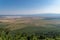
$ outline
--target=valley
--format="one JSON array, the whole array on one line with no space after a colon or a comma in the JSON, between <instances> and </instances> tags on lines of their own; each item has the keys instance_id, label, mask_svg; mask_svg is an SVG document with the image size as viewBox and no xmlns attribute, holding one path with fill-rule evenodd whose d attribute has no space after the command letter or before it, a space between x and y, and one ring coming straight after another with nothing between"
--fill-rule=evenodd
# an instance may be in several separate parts
<instances>
[{"instance_id":1,"label":"valley","mask_svg":"<svg viewBox=\"0 0 60 40\"><path fill-rule=\"evenodd\" d=\"M32 40L34 39L31 39L31 36L34 38L34 37L36 38L35 40L38 40L40 38L40 40L42 39L44 39L44 40L55 40L55 39L60 40L60 18L55 18L55 17L54 18L49 17L48 19L47 17L42 17L42 16L20 16L20 17L16 17L16 16L14 16L12 17L12 16L9 16L7 17L7 16L5 16L0 18L0 35L2 35L2 36L0 37L1 39L3 38L3 39L6 38L6 40L7 40L7 37L9 37L10 38L10 40L18 40L20 38L20 40L24 39L24 40L27 39L29 37L29 38ZM26 37L25 39L23 38ZM8 32L8 34L6 34ZM4 36L6 36L5 38ZM40 36L42 36L40 37ZM43 37L41 38L41 37ZM4 33L4 34L3 33ZM2 34L3 34L3 35ZM13 36L12 36L13 35ZM23 35L23 36L22 35ZM33 36L32 36L33 35ZM11 39L12 38L12 39Z\"/></svg>"}]
</instances>

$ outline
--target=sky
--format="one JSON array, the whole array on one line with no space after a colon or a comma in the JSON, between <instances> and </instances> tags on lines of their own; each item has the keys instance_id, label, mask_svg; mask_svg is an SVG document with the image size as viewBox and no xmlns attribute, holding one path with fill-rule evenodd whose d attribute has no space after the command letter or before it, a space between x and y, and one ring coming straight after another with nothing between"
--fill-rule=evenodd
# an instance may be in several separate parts
<instances>
[{"instance_id":1,"label":"sky","mask_svg":"<svg viewBox=\"0 0 60 40\"><path fill-rule=\"evenodd\" d=\"M0 15L19 15L24 14L22 15L29 14L41 14L49 13L53 14L51 13L56 14L60 14L60 0L0 0Z\"/></svg>"}]
</instances>

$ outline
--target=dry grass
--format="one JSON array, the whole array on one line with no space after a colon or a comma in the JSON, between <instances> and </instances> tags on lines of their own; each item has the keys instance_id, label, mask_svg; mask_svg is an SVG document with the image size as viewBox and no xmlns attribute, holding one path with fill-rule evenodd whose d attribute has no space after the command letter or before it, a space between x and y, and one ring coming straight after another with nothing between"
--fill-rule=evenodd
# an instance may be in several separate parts
<instances>
[{"instance_id":1,"label":"dry grass","mask_svg":"<svg viewBox=\"0 0 60 40\"><path fill-rule=\"evenodd\" d=\"M4 19L0 19L0 22L6 23L10 24L6 27L9 28L12 30L19 29L26 27L27 27L28 23L29 25L40 26L48 24L60 24L60 19L59 21L57 20L47 20L39 19L35 18L37 19L33 18L21 18L13 19L15 18L11 19L13 18L7 19L8 18Z\"/></svg>"}]
</instances>

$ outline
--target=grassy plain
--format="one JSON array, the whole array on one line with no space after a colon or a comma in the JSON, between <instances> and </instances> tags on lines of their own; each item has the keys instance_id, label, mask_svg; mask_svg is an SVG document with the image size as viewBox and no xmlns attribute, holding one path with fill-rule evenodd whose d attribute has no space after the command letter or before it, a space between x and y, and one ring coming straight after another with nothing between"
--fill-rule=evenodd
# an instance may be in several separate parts
<instances>
[{"instance_id":1,"label":"grassy plain","mask_svg":"<svg viewBox=\"0 0 60 40\"><path fill-rule=\"evenodd\" d=\"M52 40L59 39L60 40L59 37L60 39L60 19L53 19L49 18L51 19L46 19L42 17L28 17L14 18L8 18L10 17L6 18L8 17L0 19L0 28L7 28L8 29L13 33L11 34L16 33L27 33L28 36L29 34L29 36L33 34L40 35L41 36L42 35L44 38L46 36L45 40ZM43 35L44 35L45 36L43 36Z\"/></svg>"}]
</instances>

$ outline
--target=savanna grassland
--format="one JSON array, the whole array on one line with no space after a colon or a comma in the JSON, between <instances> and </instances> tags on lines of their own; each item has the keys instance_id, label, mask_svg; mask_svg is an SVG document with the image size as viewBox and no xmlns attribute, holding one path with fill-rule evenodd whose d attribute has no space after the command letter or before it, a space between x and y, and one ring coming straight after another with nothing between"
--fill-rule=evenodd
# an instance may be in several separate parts
<instances>
[{"instance_id":1,"label":"savanna grassland","mask_svg":"<svg viewBox=\"0 0 60 40\"><path fill-rule=\"evenodd\" d=\"M0 18L0 40L60 40L60 18L52 18L42 17L38 17L35 16L31 17L16 17L18 18L14 17L8 17Z\"/></svg>"}]
</instances>

